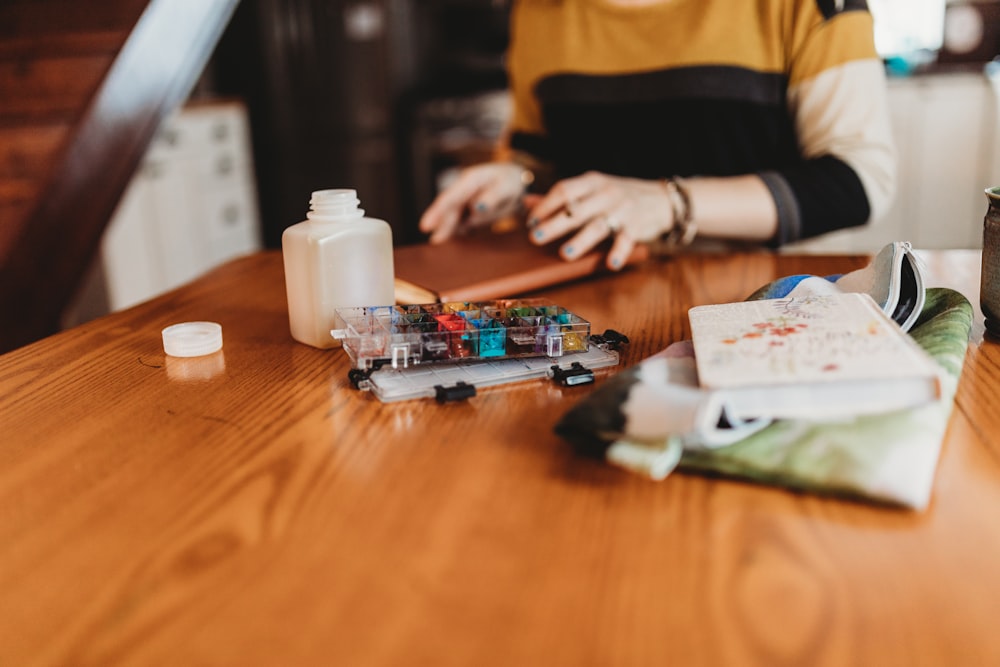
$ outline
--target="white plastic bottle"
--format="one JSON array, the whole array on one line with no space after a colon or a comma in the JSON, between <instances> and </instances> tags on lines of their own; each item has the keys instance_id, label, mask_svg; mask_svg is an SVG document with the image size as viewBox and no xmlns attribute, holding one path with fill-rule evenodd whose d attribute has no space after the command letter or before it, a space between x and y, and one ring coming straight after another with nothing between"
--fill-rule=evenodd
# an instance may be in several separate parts
<instances>
[{"instance_id":1,"label":"white plastic bottle","mask_svg":"<svg viewBox=\"0 0 1000 667\"><path fill-rule=\"evenodd\" d=\"M335 325L336 308L355 306L390 305L394 303L394 275L391 226L383 220L365 217L354 189L333 189L313 192L306 220L286 228L281 237L291 335L298 341L319 348L329 348L341 345L329 332Z\"/></svg>"}]
</instances>

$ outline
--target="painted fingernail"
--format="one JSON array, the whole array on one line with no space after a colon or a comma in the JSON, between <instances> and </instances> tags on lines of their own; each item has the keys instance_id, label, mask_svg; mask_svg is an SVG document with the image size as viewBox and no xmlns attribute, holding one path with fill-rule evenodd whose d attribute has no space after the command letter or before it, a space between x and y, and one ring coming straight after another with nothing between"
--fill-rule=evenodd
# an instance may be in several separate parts
<instances>
[{"instance_id":1,"label":"painted fingernail","mask_svg":"<svg viewBox=\"0 0 1000 667\"><path fill-rule=\"evenodd\" d=\"M564 254L568 256L573 256L575 253L575 248L572 246L565 246L563 249Z\"/></svg>"},{"instance_id":2,"label":"painted fingernail","mask_svg":"<svg viewBox=\"0 0 1000 667\"><path fill-rule=\"evenodd\" d=\"M533 237L537 240L540 240L544 238L545 234L543 230L539 229L535 229L533 233Z\"/></svg>"},{"instance_id":3,"label":"painted fingernail","mask_svg":"<svg viewBox=\"0 0 1000 667\"><path fill-rule=\"evenodd\" d=\"M528 228L533 228L540 224L540 220L537 216L533 216L528 219L526 224Z\"/></svg>"},{"instance_id":4,"label":"painted fingernail","mask_svg":"<svg viewBox=\"0 0 1000 667\"><path fill-rule=\"evenodd\" d=\"M488 207L486 203L480 201L475 204L475 209L480 212L485 212L488 208Z\"/></svg>"},{"instance_id":5,"label":"painted fingernail","mask_svg":"<svg viewBox=\"0 0 1000 667\"><path fill-rule=\"evenodd\" d=\"M613 258L611 262L612 268L617 269L621 268L622 264L622 260L621 259L616 257L617 258Z\"/></svg>"}]
</instances>

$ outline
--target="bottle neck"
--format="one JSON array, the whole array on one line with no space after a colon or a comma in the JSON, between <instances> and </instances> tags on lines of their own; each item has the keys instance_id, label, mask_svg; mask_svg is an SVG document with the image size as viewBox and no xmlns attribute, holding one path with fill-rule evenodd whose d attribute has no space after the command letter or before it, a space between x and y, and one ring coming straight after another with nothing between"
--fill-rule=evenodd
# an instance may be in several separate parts
<instances>
[{"instance_id":1,"label":"bottle neck","mask_svg":"<svg viewBox=\"0 0 1000 667\"><path fill-rule=\"evenodd\" d=\"M359 207L360 201L356 195L356 191L349 189L333 189L313 192L310 202L310 210L307 214L307 219L324 222L334 222L361 219L364 215L364 210Z\"/></svg>"}]
</instances>

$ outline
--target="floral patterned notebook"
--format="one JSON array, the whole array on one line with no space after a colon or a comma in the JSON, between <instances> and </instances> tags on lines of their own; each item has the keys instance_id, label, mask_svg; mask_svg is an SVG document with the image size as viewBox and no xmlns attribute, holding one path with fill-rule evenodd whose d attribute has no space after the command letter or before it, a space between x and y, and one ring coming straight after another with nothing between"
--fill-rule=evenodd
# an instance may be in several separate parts
<instances>
[{"instance_id":1,"label":"floral patterned notebook","mask_svg":"<svg viewBox=\"0 0 1000 667\"><path fill-rule=\"evenodd\" d=\"M763 417L816 419L877 413L924 404L940 397L939 367L865 292L824 293L693 307L688 311L699 383L703 389L723 392L729 414L741 418Z\"/></svg>"}]
</instances>

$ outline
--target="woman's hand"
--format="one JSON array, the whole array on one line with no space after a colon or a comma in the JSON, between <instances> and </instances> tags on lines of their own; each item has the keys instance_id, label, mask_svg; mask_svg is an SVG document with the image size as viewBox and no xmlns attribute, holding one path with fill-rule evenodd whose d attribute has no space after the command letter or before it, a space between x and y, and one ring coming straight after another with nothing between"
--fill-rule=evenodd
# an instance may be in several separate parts
<instances>
[{"instance_id":1,"label":"woman's hand","mask_svg":"<svg viewBox=\"0 0 1000 667\"><path fill-rule=\"evenodd\" d=\"M559 181L529 212L528 222L533 243L541 245L576 231L560 248L560 254L567 260L582 256L610 235L615 238L607 258L607 267L615 271L623 268L636 243L655 240L673 227L673 211L671 199L660 181L612 176L597 172L589 172L579 176Z\"/></svg>"},{"instance_id":2,"label":"woman's hand","mask_svg":"<svg viewBox=\"0 0 1000 667\"><path fill-rule=\"evenodd\" d=\"M531 181L531 172L514 163L506 162L496 162L477 165L464 169L455 181L439 194L422 216L419 225L421 232L431 233L430 243L439 243L449 238L463 225L477 225L489 223L519 210L526 187Z\"/></svg>"}]
</instances>

